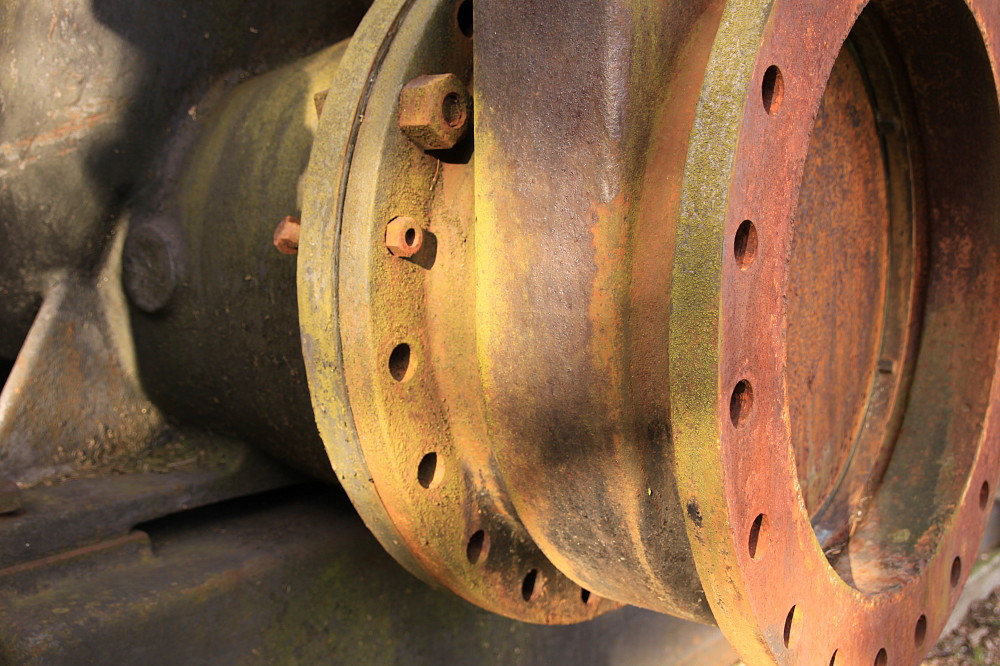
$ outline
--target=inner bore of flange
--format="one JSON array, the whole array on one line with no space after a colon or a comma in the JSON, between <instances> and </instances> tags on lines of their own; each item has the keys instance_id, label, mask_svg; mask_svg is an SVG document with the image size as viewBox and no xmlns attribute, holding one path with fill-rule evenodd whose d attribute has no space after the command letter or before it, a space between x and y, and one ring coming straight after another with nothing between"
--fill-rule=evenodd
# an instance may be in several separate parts
<instances>
[{"instance_id":1,"label":"inner bore of flange","mask_svg":"<svg viewBox=\"0 0 1000 666\"><path fill-rule=\"evenodd\" d=\"M974 17L963 0L935 0L933 10L902 0L873 0L862 14L833 67L813 131L794 224L789 272L787 377L790 426L800 488L817 536L839 576L863 592L876 593L907 582L940 550L946 558L975 556L955 551L955 541L944 539L956 510L981 510L977 491L986 479L970 478L985 423L1000 331L1000 189L994 184L1000 169L1000 111L989 56Z\"/></svg>"},{"instance_id":2,"label":"inner bore of flange","mask_svg":"<svg viewBox=\"0 0 1000 666\"><path fill-rule=\"evenodd\" d=\"M870 38L859 25L845 43L832 70L813 129L793 230L788 307L788 368L790 422L802 495L825 547L844 538L845 521L860 498L846 486L865 482L885 443L885 410L892 406L873 404L873 393L896 393L902 374L905 343L890 328L899 329L901 311L896 302L907 297L912 267L911 211L893 211L892 188L910 189L909 178L890 180L890 145L884 140L885 116L898 117L898 103L890 114L880 108L869 72L873 63L863 62L857 42ZM870 413L880 406L883 413Z\"/></svg>"}]
</instances>

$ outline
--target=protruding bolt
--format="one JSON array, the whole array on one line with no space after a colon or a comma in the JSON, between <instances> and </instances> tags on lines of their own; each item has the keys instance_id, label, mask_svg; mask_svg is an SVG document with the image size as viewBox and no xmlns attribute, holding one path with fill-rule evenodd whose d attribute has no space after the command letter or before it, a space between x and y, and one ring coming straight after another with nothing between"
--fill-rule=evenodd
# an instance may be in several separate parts
<instances>
[{"instance_id":1,"label":"protruding bolt","mask_svg":"<svg viewBox=\"0 0 1000 666\"><path fill-rule=\"evenodd\" d=\"M179 234L173 221L168 218L158 218L133 227L126 240L123 257L123 287L131 302L142 311L152 314L166 307L175 292L180 273L181 249Z\"/></svg>"},{"instance_id":2,"label":"protruding bolt","mask_svg":"<svg viewBox=\"0 0 1000 666\"><path fill-rule=\"evenodd\" d=\"M278 225L274 233L273 240L274 245L281 253L289 255L294 255L298 252L301 222L299 218L291 216L286 216Z\"/></svg>"},{"instance_id":3,"label":"protruding bolt","mask_svg":"<svg viewBox=\"0 0 1000 666\"><path fill-rule=\"evenodd\" d=\"M424 150L446 149L454 147L467 130L470 111L470 98L467 88L457 76L449 73L445 74L420 76L409 82L400 93L398 124L400 128L413 142Z\"/></svg>"},{"instance_id":4,"label":"protruding bolt","mask_svg":"<svg viewBox=\"0 0 1000 666\"><path fill-rule=\"evenodd\" d=\"M895 374L896 370L896 362L892 359L884 358L879 360L877 365L879 373L886 374Z\"/></svg>"},{"instance_id":5,"label":"protruding bolt","mask_svg":"<svg viewBox=\"0 0 1000 666\"><path fill-rule=\"evenodd\" d=\"M327 98L329 93L329 89L327 89L322 91L318 92L314 95L314 103L316 111L318 117L322 116L322 112Z\"/></svg>"},{"instance_id":6,"label":"protruding bolt","mask_svg":"<svg viewBox=\"0 0 1000 666\"><path fill-rule=\"evenodd\" d=\"M396 217L387 225L385 242L388 250L395 256L405 258L411 257L420 251L424 241L424 231L413 217Z\"/></svg>"},{"instance_id":7,"label":"protruding bolt","mask_svg":"<svg viewBox=\"0 0 1000 666\"><path fill-rule=\"evenodd\" d=\"M22 502L19 487L13 481L6 479L0 479L0 515L14 513L22 509Z\"/></svg>"}]
</instances>

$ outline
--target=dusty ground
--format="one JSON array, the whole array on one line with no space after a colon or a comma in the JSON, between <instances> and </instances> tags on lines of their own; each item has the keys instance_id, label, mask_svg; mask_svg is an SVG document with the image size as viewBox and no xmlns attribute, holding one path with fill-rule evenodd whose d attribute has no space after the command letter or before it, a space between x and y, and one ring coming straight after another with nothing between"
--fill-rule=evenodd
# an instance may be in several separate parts
<instances>
[{"instance_id":1,"label":"dusty ground","mask_svg":"<svg viewBox=\"0 0 1000 666\"><path fill-rule=\"evenodd\" d=\"M974 603L963 623L950 634L942 638L924 662L924 666L961 666L1000 665L1000 588L996 588L988 598Z\"/></svg>"}]
</instances>

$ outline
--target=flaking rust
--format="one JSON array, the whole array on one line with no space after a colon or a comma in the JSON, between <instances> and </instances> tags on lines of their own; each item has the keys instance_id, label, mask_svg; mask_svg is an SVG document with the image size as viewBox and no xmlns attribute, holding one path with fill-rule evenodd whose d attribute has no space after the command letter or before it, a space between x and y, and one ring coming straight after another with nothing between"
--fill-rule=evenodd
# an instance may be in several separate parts
<instances>
[{"instance_id":1,"label":"flaking rust","mask_svg":"<svg viewBox=\"0 0 1000 666\"><path fill-rule=\"evenodd\" d=\"M629 604L718 626L748 664L917 663L941 630L973 562L1000 469L1000 100L993 65L1000 44L1000 5L991 0L376 0L352 39L260 76L220 81L196 103L156 173L161 187L96 173L114 194L116 218L89 200L64 246L42 225L37 248L61 247L74 261L48 256L11 233L11 272L35 256L39 294L13 281L0 305L11 359L27 335L0 401L0 463L21 486L58 479L80 489L76 472L132 477L161 472L211 480L210 450L166 462L167 469L119 469L116 461L148 459L172 427L208 430L248 442L316 478L336 476L370 530L406 570L489 611L536 625L584 622ZM19 173L61 155L65 172L79 170L80 150L123 114L119 95L70 104L0 146ZM124 555L157 556L117 515L113 535L40 533L21 566ZM30 522L38 488L21 503L18 486L0 483L0 519L10 530ZM246 485L200 502L293 482L248 471Z\"/></svg>"}]
</instances>

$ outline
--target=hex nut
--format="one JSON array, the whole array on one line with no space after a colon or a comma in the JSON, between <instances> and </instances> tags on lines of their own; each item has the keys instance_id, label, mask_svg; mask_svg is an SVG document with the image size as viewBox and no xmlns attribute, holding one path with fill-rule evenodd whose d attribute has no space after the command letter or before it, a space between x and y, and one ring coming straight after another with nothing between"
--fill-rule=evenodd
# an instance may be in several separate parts
<instances>
[{"instance_id":1,"label":"hex nut","mask_svg":"<svg viewBox=\"0 0 1000 666\"><path fill-rule=\"evenodd\" d=\"M284 217L276 228L273 237L273 242L278 251L287 255L294 255L298 253L301 223L299 218L291 216Z\"/></svg>"},{"instance_id":2,"label":"hex nut","mask_svg":"<svg viewBox=\"0 0 1000 666\"><path fill-rule=\"evenodd\" d=\"M398 123L400 128L416 145L425 150L447 149L454 147L467 131L470 113L471 99L466 87L455 74L445 74L420 76L409 82L400 92Z\"/></svg>"},{"instance_id":3,"label":"hex nut","mask_svg":"<svg viewBox=\"0 0 1000 666\"><path fill-rule=\"evenodd\" d=\"M402 216L394 219L387 225L385 243L390 253L397 257L408 258L418 253L423 245L424 239L424 231L413 217Z\"/></svg>"}]
</instances>

